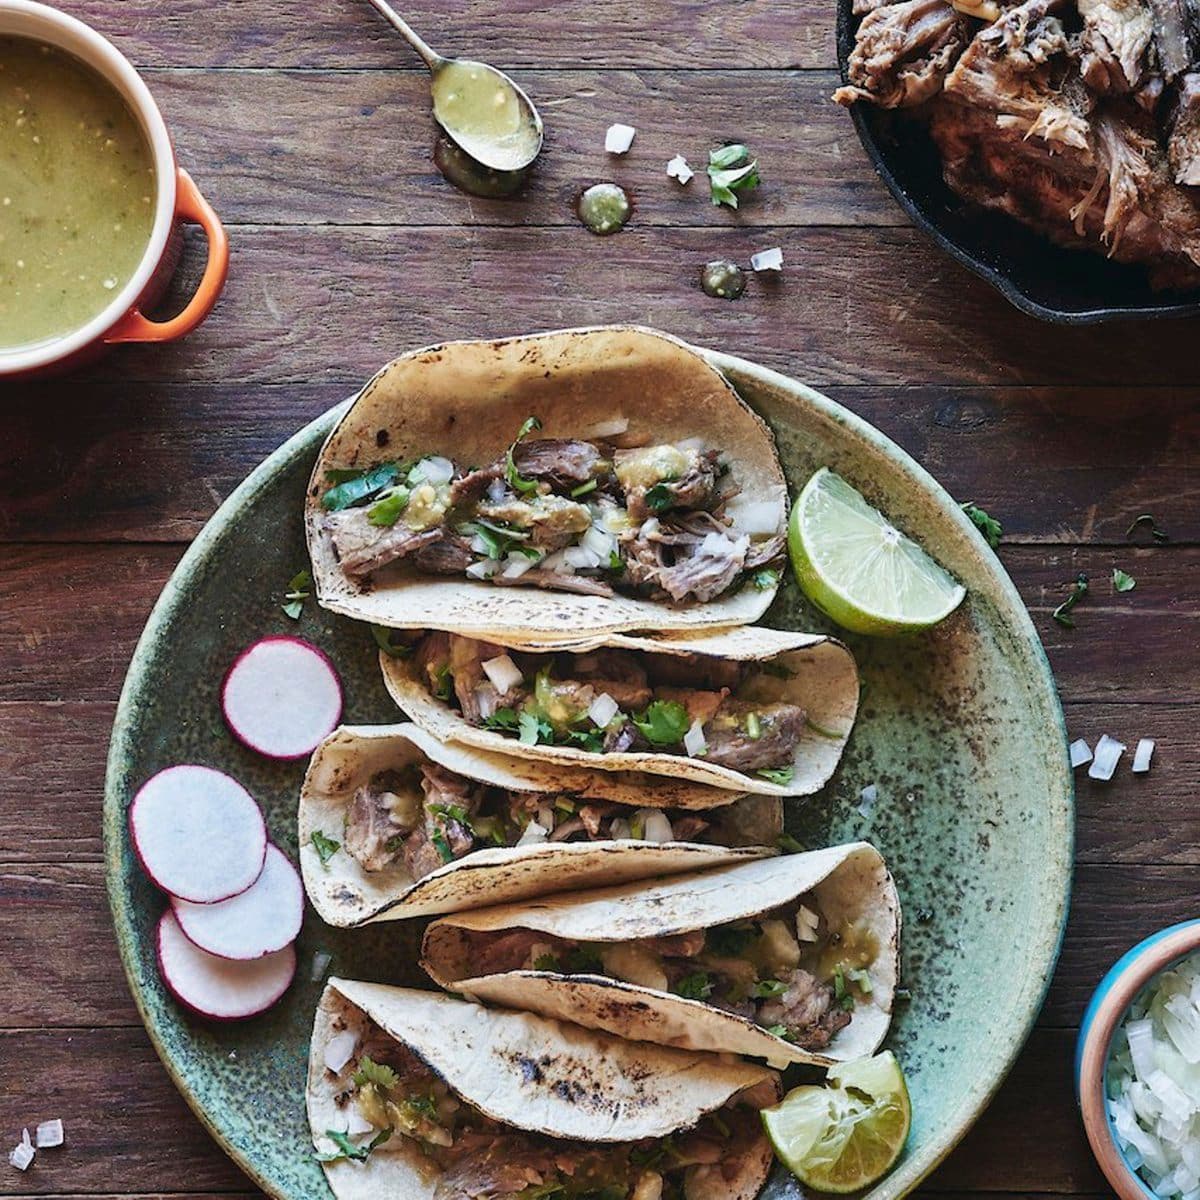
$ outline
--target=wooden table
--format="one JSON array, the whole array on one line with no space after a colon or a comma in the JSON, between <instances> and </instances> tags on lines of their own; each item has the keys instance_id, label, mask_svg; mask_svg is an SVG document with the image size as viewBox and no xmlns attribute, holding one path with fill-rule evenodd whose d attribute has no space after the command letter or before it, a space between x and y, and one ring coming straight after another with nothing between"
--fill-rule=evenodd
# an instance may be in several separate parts
<instances>
[{"instance_id":1,"label":"wooden table","mask_svg":"<svg viewBox=\"0 0 1200 1200\"><path fill-rule=\"evenodd\" d=\"M189 540L243 474L300 425L346 395L395 352L448 337L494 335L593 322L636 320L754 358L816 385L896 438L963 500L975 499L1005 523L1002 557L1028 602L1057 672L1072 736L1159 739L1153 773L1104 785L1080 779L1075 902L1060 967L1031 1041L987 1116L927 1186L940 1193L1104 1193L1076 1117L1069 1076L1075 1029L1090 991L1109 964L1139 937L1198 911L1197 614L1200 610L1199 325L1191 322L1064 331L1024 317L914 233L871 173L845 113L831 104L833 2L774 0L411 0L405 12L446 53L472 53L517 71L547 118L547 155L528 197L515 203L472 200L449 189L430 164L425 73L361 0L291 6L260 0L72 0L65 6L110 35L144 72L175 133L180 157L228 223L234 257L227 292L206 326L183 345L123 351L69 381L3 390L0 426L0 1139L11 1145L23 1124L61 1115L69 1142L23 1175L0 1165L0 1195L244 1195L249 1187L177 1097L138 1023L110 934L98 832L104 759L114 705L131 651L152 603ZM764 183L738 213L709 206L700 177L683 189L665 175L665 161L680 151L701 170L710 145L744 139L760 157ZM777 245L785 252L783 277L753 280L740 303L709 300L697 286L701 263ZM598 240L577 225L571 204L581 186L607 177L632 185L636 218L622 235ZM1072 632L1049 617L1079 570L1095 583ZM604 155L603 130L617 119L638 126L633 152L622 161ZM1146 510L1171 534L1169 545L1129 544L1125 528ZM1115 564L1137 577L1136 591L1116 596L1107 582ZM194 245L178 291L182 296L201 256Z\"/></svg>"}]
</instances>

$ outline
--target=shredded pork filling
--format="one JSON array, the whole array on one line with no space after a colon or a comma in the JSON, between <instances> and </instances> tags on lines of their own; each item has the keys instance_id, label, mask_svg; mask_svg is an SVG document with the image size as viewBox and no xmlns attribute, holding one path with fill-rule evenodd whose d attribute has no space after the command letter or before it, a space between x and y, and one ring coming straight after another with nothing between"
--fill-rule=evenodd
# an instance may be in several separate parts
<instances>
[{"instance_id":1,"label":"shredded pork filling","mask_svg":"<svg viewBox=\"0 0 1200 1200\"><path fill-rule=\"evenodd\" d=\"M857 926L831 930L811 894L758 918L675 935L626 942L596 943L574 941L523 928L500 935L469 934L469 960L463 967L478 976L516 970L600 975L699 1001L746 1018L810 1052L826 1049L837 1033L851 1022L855 1004L866 1000L872 993L871 968L880 950L873 937Z\"/></svg>"},{"instance_id":2,"label":"shredded pork filling","mask_svg":"<svg viewBox=\"0 0 1200 1200\"><path fill-rule=\"evenodd\" d=\"M456 707L468 722L532 744L568 745L599 753L643 751L690 755L743 772L776 772L778 782L790 781L796 747L807 727L804 709L777 699L758 699L773 668L690 655L661 655L606 648L585 653L536 654L510 650L492 643L434 631L424 636L412 652L421 679L434 696ZM504 664L499 686L496 680L498 662Z\"/></svg>"},{"instance_id":3,"label":"shredded pork filling","mask_svg":"<svg viewBox=\"0 0 1200 1200\"><path fill-rule=\"evenodd\" d=\"M463 575L503 586L529 586L607 596L619 591L676 603L707 602L778 566L784 551L782 531L739 530L725 506L739 491L719 453L689 442L622 448L576 439L526 437L524 428L506 455L484 468L463 467L443 458L423 459L414 464L383 463L358 471L332 471L323 499L326 526L342 570L355 580L366 580L403 561L425 574Z\"/></svg>"},{"instance_id":4,"label":"shredded pork filling","mask_svg":"<svg viewBox=\"0 0 1200 1200\"><path fill-rule=\"evenodd\" d=\"M373 1153L385 1155L407 1140L416 1144L438 1171L436 1191L439 1200L542 1200L553 1196L568 1200L688 1200L694 1184L702 1185L713 1170L733 1180L763 1139L752 1095L742 1104L705 1117L697 1127L666 1138L614 1144L587 1143L523 1133L497 1122L457 1098L431 1069L374 1025L361 1040L346 1071L351 1083L336 1099L343 1111L370 1126L371 1134L361 1135L364 1145L387 1130L390 1134Z\"/></svg>"}]
</instances>

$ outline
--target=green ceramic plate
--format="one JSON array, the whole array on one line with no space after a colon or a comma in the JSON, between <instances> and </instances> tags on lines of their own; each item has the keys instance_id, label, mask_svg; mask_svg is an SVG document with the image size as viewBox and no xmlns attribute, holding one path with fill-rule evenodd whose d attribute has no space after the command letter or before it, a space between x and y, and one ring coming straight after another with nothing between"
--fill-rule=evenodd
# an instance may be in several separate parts
<instances>
[{"instance_id":1,"label":"green ceramic plate","mask_svg":"<svg viewBox=\"0 0 1200 1200\"><path fill-rule=\"evenodd\" d=\"M897 877L905 911L904 977L913 999L899 1007L890 1043L905 1065L915 1119L906 1156L870 1196L894 1198L912 1189L960 1139L1001 1081L1032 1025L1055 961L1068 900L1073 834L1072 792L1061 713L1046 660L1021 600L999 564L952 500L910 457L857 417L795 381L730 356L710 357L775 428L793 494L822 463L843 474L964 581L970 594L961 612L928 634L903 643L850 638L865 683L861 715L843 765L825 792L789 812L789 829L809 846L868 837L885 853ZM309 913L299 943L298 980L272 1013L240 1025L211 1025L189 1018L166 995L153 964L152 930L164 902L138 868L127 837L125 812L137 785L162 766L187 760L223 768L242 780L262 803L273 838L295 859L295 805L303 765L267 763L233 741L222 725L216 696L221 676L240 648L264 634L293 630L325 647L343 674L349 722L393 721L396 714L380 684L370 631L308 604L297 625L280 613L281 592L306 561L300 516L306 479L334 415L330 412L283 445L230 496L191 547L161 596L134 656L116 717L109 762L104 816L108 887L122 959L146 1027L171 1077L218 1142L266 1193L291 1198L325 1195L321 1172L312 1159L301 1097L310 1024L322 983L311 978L315 954L326 953L339 976L424 985L416 960L420 923L335 932ZM788 582L768 617L768 624L805 629L828 627ZM861 788L874 783L879 797L868 817L858 811ZM787 1179L779 1169L764 1196L784 1196Z\"/></svg>"}]
</instances>

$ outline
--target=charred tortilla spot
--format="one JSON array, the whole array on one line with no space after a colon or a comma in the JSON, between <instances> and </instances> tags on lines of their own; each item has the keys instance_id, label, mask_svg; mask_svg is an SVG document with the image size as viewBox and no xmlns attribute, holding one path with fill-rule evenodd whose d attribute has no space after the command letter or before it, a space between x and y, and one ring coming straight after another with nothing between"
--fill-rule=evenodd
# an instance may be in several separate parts
<instances>
[{"instance_id":1,"label":"charred tortilla spot","mask_svg":"<svg viewBox=\"0 0 1200 1200\"><path fill-rule=\"evenodd\" d=\"M382 448L388 446L390 439L390 435L387 429L378 429L375 435L375 442L377 447Z\"/></svg>"},{"instance_id":2,"label":"charred tortilla spot","mask_svg":"<svg viewBox=\"0 0 1200 1200\"><path fill-rule=\"evenodd\" d=\"M531 1058L525 1056L521 1056L516 1060L521 1072L522 1080L526 1083L537 1083L542 1081L543 1075L538 1062Z\"/></svg>"}]
</instances>

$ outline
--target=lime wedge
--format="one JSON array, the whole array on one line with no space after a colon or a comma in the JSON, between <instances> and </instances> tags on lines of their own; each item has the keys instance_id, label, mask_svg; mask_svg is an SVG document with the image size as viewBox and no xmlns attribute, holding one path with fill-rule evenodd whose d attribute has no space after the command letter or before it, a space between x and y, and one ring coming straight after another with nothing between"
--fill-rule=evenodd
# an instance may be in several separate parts
<instances>
[{"instance_id":1,"label":"lime wedge","mask_svg":"<svg viewBox=\"0 0 1200 1200\"><path fill-rule=\"evenodd\" d=\"M894 1055L888 1050L876 1056L838 1065L828 1071L828 1086L801 1086L791 1091L778 1105L761 1111L763 1124L779 1159L810 1189L832 1193L849 1193L872 1185L892 1167L903 1149L911 1124L911 1108L903 1073Z\"/></svg>"},{"instance_id":2,"label":"lime wedge","mask_svg":"<svg viewBox=\"0 0 1200 1200\"><path fill-rule=\"evenodd\" d=\"M812 476L796 501L790 517L788 543L794 571L804 592L818 607L842 627L860 633L888 636L917 632L935 625L956 609L965 596L965 589L910 538L899 532L850 485L825 467Z\"/></svg>"}]
</instances>

